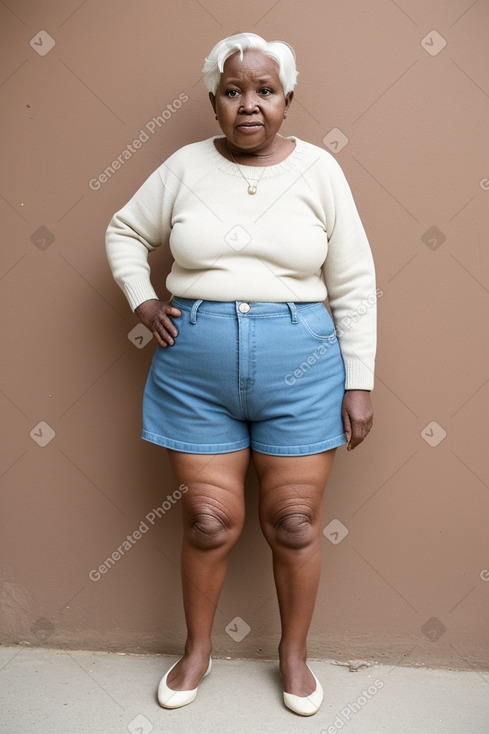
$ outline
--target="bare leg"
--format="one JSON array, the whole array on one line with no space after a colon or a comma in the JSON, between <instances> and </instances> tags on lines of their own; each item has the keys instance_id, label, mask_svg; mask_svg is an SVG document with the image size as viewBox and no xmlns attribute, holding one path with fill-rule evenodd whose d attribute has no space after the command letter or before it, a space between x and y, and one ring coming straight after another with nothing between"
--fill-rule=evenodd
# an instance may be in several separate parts
<instances>
[{"instance_id":1,"label":"bare leg","mask_svg":"<svg viewBox=\"0 0 489 734\"><path fill-rule=\"evenodd\" d=\"M249 460L248 449L220 455L196 455L169 451L171 463L177 483L186 485L189 489L182 497L184 530L181 563L183 598L187 631L187 637L184 656L168 677L168 686L174 690L192 690L198 686L207 668L212 647L211 632L216 609L227 570L228 554L240 535L244 520L244 482Z\"/></svg>"},{"instance_id":2,"label":"bare leg","mask_svg":"<svg viewBox=\"0 0 489 734\"><path fill-rule=\"evenodd\" d=\"M279 647L280 669L284 683L284 691L303 697L311 694L315 688L315 681L306 664L307 656L307 637L314 609L319 584L321 561L320 540L323 494L335 453L335 449L315 455L300 457L267 456L254 451L253 458L260 484L260 519L262 530L273 552L273 568L281 619L282 633Z\"/></svg>"}]
</instances>

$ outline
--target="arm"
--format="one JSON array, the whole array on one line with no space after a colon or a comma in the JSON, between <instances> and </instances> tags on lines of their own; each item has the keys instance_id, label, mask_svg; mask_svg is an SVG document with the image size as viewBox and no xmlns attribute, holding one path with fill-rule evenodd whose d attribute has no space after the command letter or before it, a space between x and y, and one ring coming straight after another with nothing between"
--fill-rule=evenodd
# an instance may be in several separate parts
<instances>
[{"instance_id":1,"label":"arm","mask_svg":"<svg viewBox=\"0 0 489 734\"><path fill-rule=\"evenodd\" d=\"M131 307L141 321L153 334L158 343L163 347L173 344L178 332L170 317L179 317L182 313L170 303L160 301L151 283L148 255L168 238L171 227L172 198L168 194L160 178L159 171L155 171L145 182L131 199L111 220L106 235L106 253L114 278L124 292Z\"/></svg>"},{"instance_id":2,"label":"arm","mask_svg":"<svg viewBox=\"0 0 489 734\"><path fill-rule=\"evenodd\" d=\"M328 252L323 271L329 301L345 366L346 377L342 413L348 451L354 449L368 435L373 423L373 415L370 392L373 387L376 344L376 308L378 293L375 286L375 272L371 250L348 184L335 160L333 164L332 204L328 213Z\"/></svg>"},{"instance_id":3,"label":"arm","mask_svg":"<svg viewBox=\"0 0 489 734\"><path fill-rule=\"evenodd\" d=\"M172 204L157 170L148 178L124 207L113 216L106 233L106 254L114 278L123 291L133 312L144 301L157 299L157 295L151 283L148 255L167 240L170 232Z\"/></svg>"}]
</instances>

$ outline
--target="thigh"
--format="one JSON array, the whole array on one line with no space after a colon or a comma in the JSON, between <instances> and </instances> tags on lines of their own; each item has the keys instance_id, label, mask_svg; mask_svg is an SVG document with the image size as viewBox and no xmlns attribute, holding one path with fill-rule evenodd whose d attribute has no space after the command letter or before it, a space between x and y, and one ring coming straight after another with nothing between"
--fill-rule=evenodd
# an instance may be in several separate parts
<instances>
[{"instance_id":1,"label":"thigh","mask_svg":"<svg viewBox=\"0 0 489 734\"><path fill-rule=\"evenodd\" d=\"M188 518L198 510L207 509L226 516L235 522L240 519L244 518L244 485L250 457L249 449L221 454L206 455L185 453L172 450L168 450L171 465L177 483L186 488L182 495L182 504L184 517Z\"/></svg>"},{"instance_id":2,"label":"thigh","mask_svg":"<svg viewBox=\"0 0 489 734\"><path fill-rule=\"evenodd\" d=\"M174 299L173 304L182 311L182 316L174 320L179 332L174 345L166 348L157 346L144 390L142 438L178 452L212 455L237 451L250 447L249 427L240 414L240 404L237 386L239 381L235 307L234 303L217 303L214 314L212 302L204 302L193 315L193 310L200 302Z\"/></svg>"},{"instance_id":3,"label":"thigh","mask_svg":"<svg viewBox=\"0 0 489 734\"><path fill-rule=\"evenodd\" d=\"M312 304L295 304L297 311L297 322L293 322L290 317L256 319L255 340L256 377L252 392L253 400L249 402L250 407L251 431L251 446L255 451L272 455L297 456L315 455L338 447L346 442L342 417L342 406L345 382L345 368L331 317L322 303Z\"/></svg>"},{"instance_id":4,"label":"thigh","mask_svg":"<svg viewBox=\"0 0 489 734\"><path fill-rule=\"evenodd\" d=\"M253 452L253 461L257 474L260 487L260 518L272 523L274 518L278 519L285 512L305 512L309 514L313 523L319 523L322 516L322 503L324 491L333 462L336 449L306 456L276 456Z\"/></svg>"}]
</instances>

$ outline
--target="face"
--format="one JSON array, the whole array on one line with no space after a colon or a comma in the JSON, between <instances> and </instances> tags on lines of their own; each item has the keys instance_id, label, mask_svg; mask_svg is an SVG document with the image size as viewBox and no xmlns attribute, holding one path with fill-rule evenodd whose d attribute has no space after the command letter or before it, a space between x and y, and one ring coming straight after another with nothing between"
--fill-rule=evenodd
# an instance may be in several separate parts
<instances>
[{"instance_id":1,"label":"face","mask_svg":"<svg viewBox=\"0 0 489 734\"><path fill-rule=\"evenodd\" d=\"M209 95L221 129L226 137L233 153L253 154L271 149L284 118L284 114L292 101L292 91L285 98L276 63L269 57L256 50L246 50L241 61L239 52L226 59L216 95Z\"/></svg>"}]
</instances>

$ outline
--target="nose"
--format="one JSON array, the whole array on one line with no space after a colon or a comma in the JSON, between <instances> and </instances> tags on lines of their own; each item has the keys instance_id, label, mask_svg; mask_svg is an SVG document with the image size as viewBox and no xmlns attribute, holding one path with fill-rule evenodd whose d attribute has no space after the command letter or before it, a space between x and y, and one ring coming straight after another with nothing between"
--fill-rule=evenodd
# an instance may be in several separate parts
<instances>
[{"instance_id":1,"label":"nose","mask_svg":"<svg viewBox=\"0 0 489 734\"><path fill-rule=\"evenodd\" d=\"M246 114L250 114L257 110L257 102L255 93L251 91L244 93L242 100L241 111Z\"/></svg>"}]
</instances>

